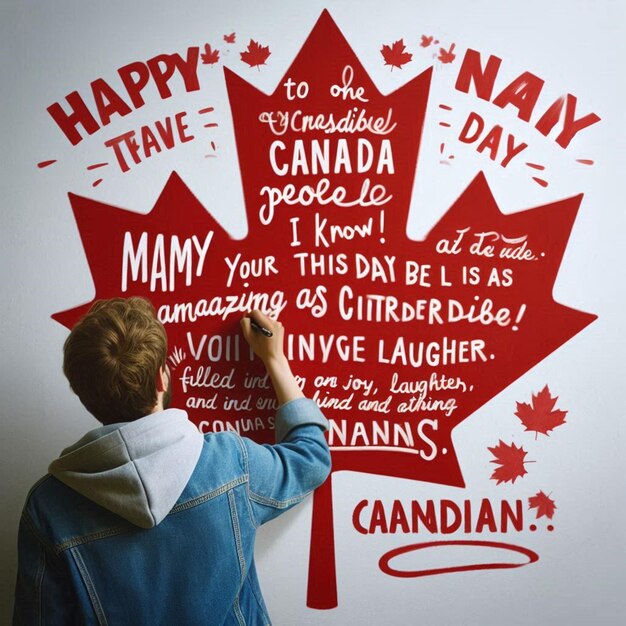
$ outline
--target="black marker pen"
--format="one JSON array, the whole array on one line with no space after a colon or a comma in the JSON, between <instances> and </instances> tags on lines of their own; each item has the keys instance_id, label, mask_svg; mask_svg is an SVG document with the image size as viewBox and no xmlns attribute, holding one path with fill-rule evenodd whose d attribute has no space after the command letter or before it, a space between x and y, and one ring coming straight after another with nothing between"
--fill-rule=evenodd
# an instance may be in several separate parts
<instances>
[{"instance_id":1,"label":"black marker pen","mask_svg":"<svg viewBox=\"0 0 626 626\"><path fill-rule=\"evenodd\" d=\"M255 331L260 332L267 337L272 337L273 335L272 331L260 325L252 319L250 319L251 326Z\"/></svg>"}]
</instances>

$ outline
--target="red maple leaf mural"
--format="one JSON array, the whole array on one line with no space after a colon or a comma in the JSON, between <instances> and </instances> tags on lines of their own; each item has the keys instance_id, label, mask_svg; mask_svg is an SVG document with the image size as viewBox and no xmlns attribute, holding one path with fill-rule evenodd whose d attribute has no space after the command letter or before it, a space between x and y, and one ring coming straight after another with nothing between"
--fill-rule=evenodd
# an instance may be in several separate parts
<instances>
[{"instance_id":1,"label":"red maple leaf mural","mask_svg":"<svg viewBox=\"0 0 626 626\"><path fill-rule=\"evenodd\" d=\"M203 432L232 429L263 442L273 440L272 419L276 406L261 364L251 356L240 334L239 319L249 308L261 308L286 322L286 351L307 395L316 399L331 422L329 434L334 470L352 470L458 486L465 485L452 442L452 430L494 396L596 318L553 301L552 288L582 195L506 216L501 212L483 174L478 175L422 242L407 239L406 227L432 71L427 70L387 96L380 93L326 10L275 90L266 95L225 67L249 229L245 241L232 240L174 172L150 213L143 215L69 194L95 285L95 299L124 295L150 296L167 330L173 368L173 406L184 408ZM318 608L336 605L332 511L332 480L315 492L308 603ZM53 316L69 328L90 307L88 303Z\"/></svg>"},{"instance_id":2,"label":"red maple leaf mural","mask_svg":"<svg viewBox=\"0 0 626 626\"><path fill-rule=\"evenodd\" d=\"M542 491L539 491L535 496L529 497L529 508L536 508L536 519L545 516L552 520L555 511L557 507L553 499L552 499Z\"/></svg>"},{"instance_id":3,"label":"red maple leaf mural","mask_svg":"<svg viewBox=\"0 0 626 626\"><path fill-rule=\"evenodd\" d=\"M246 51L240 53L241 60L251 67L257 67L264 64L271 53L268 46L263 46L251 39L246 50Z\"/></svg>"},{"instance_id":4,"label":"red maple leaf mural","mask_svg":"<svg viewBox=\"0 0 626 626\"><path fill-rule=\"evenodd\" d=\"M204 52L201 55L201 59L203 64L214 64L218 62L220 54L218 49L213 50L210 45L211 44L206 43L204 48Z\"/></svg>"},{"instance_id":5,"label":"red maple leaf mural","mask_svg":"<svg viewBox=\"0 0 626 626\"><path fill-rule=\"evenodd\" d=\"M420 46L425 48L430 46L433 43L434 37L432 36L421 35L421 37Z\"/></svg>"},{"instance_id":6,"label":"red maple leaf mural","mask_svg":"<svg viewBox=\"0 0 626 626\"><path fill-rule=\"evenodd\" d=\"M509 446L500 440L498 445L488 448L495 458L490 462L499 465L492 474L491 479L496 480L498 485L503 482L509 482L514 483L516 479L521 477L527 473L524 464L528 461L524 461L527 452L521 446L517 448L513 442Z\"/></svg>"},{"instance_id":7,"label":"red maple leaf mural","mask_svg":"<svg viewBox=\"0 0 626 626\"><path fill-rule=\"evenodd\" d=\"M381 51L380 51L385 61L385 65L390 65L392 70L394 66L401 69L403 65L411 61L412 57L412 54L405 51L405 45L402 39L395 41L391 46L387 45L382 45Z\"/></svg>"},{"instance_id":8,"label":"red maple leaf mural","mask_svg":"<svg viewBox=\"0 0 626 626\"><path fill-rule=\"evenodd\" d=\"M565 418L568 412L554 408L559 396L552 396L547 385L537 394L532 394L531 404L518 402L516 403L517 407L515 414L521 421L524 426L526 431L534 431L536 434L541 433L549 436L548 432L565 423Z\"/></svg>"},{"instance_id":9,"label":"red maple leaf mural","mask_svg":"<svg viewBox=\"0 0 626 626\"><path fill-rule=\"evenodd\" d=\"M235 43L236 36L235 32L233 32L231 33L223 36L224 41L229 44Z\"/></svg>"}]
</instances>

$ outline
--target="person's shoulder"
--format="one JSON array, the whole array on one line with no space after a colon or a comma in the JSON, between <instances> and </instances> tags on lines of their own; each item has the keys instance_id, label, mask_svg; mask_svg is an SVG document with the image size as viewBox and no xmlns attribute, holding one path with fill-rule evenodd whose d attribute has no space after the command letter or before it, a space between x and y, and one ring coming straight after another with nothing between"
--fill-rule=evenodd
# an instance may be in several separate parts
<instances>
[{"instance_id":1,"label":"person's shoulder","mask_svg":"<svg viewBox=\"0 0 626 626\"><path fill-rule=\"evenodd\" d=\"M203 436L206 444L212 447L220 448L237 447L241 447L241 436L235 430L225 430L227 431L203 433Z\"/></svg>"},{"instance_id":2,"label":"person's shoulder","mask_svg":"<svg viewBox=\"0 0 626 626\"><path fill-rule=\"evenodd\" d=\"M239 433L231 431L216 433L209 433L204 435L204 445L194 472L189 482L188 488L194 487L209 491L221 488L226 485L239 481L247 481L247 471L246 452Z\"/></svg>"},{"instance_id":3,"label":"person's shoulder","mask_svg":"<svg viewBox=\"0 0 626 626\"><path fill-rule=\"evenodd\" d=\"M27 493L24 505L25 510L34 505L49 498L56 489L58 481L50 474L46 474L36 481Z\"/></svg>"},{"instance_id":4,"label":"person's shoulder","mask_svg":"<svg viewBox=\"0 0 626 626\"><path fill-rule=\"evenodd\" d=\"M228 430L221 432L204 434L204 440L203 455L219 456L223 459L223 463L227 463L229 459L239 465L244 458L246 453L243 443L241 435L235 431Z\"/></svg>"},{"instance_id":5,"label":"person's shoulder","mask_svg":"<svg viewBox=\"0 0 626 626\"><path fill-rule=\"evenodd\" d=\"M24 506L24 511L28 512L33 519L37 518L38 514L42 511L59 510L57 511L70 510L74 505L74 500L82 497L69 487L50 474L46 474L35 483L28 492Z\"/></svg>"},{"instance_id":6,"label":"person's shoulder","mask_svg":"<svg viewBox=\"0 0 626 626\"><path fill-rule=\"evenodd\" d=\"M22 517L29 521L31 525L39 529L45 529L49 527L51 518L65 514L75 508L73 500L76 494L68 487L50 474L46 474L35 483L28 492L22 511Z\"/></svg>"}]
</instances>

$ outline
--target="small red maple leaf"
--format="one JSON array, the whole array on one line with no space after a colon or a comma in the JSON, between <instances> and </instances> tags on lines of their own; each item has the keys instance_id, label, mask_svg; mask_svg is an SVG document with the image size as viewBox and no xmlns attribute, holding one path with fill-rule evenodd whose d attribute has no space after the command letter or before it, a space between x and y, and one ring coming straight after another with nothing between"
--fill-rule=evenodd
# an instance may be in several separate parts
<instances>
[{"instance_id":1,"label":"small red maple leaf","mask_svg":"<svg viewBox=\"0 0 626 626\"><path fill-rule=\"evenodd\" d=\"M536 508L536 519L545 516L551 520L557 507L553 499L552 499L541 491L539 491L535 496L529 497L529 508Z\"/></svg>"},{"instance_id":2,"label":"small red maple leaf","mask_svg":"<svg viewBox=\"0 0 626 626\"><path fill-rule=\"evenodd\" d=\"M240 53L241 60L252 67L263 65L271 53L269 47L260 45L259 43L251 39L249 43L246 51Z\"/></svg>"},{"instance_id":3,"label":"small red maple leaf","mask_svg":"<svg viewBox=\"0 0 626 626\"><path fill-rule=\"evenodd\" d=\"M223 36L224 41L229 44L235 43L235 39L236 35L235 32L232 32L231 34Z\"/></svg>"},{"instance_id":4,"label":"small red maple leaf","mask_svg":"<svg viewBox=\"0 0 626 626\"><path fill-rule=\"evenodd\" d=\"M432 36L421 35L421 39L420 46L425 48L430 46L434 39L434 37Z\"/></svg>"},{"instance_id":5,"label":"small red maple leaf","mask_svg":"<svg viewBox=\"0 0 626 626\"><path fill-rule=\"evenodd\" d=\"M521 477L527 473L524 466L525 462L524 459L527 453L521 446L518 449L512 442L509 446L500 440L498 445L494 447L488 447L488 449L496 458L490 462L501 466L496 468L490 478L497 481L497 485L503 482L509 482L514 483L517 478Z\"/></svg>"},{"instance_id":6,"label":"small red maple leaf","mask_svg":"<svg viewBox=\"0 0 626 626\"><path fill-rule=\"evenodd\" d=\"M456 56L453 52L456 43L452 43L448 51L443 48L439 48L439 53L438 60L445 64L453 62Z\"/></svg>"},{"instance_id":7,"label":"small red maple leaf","mask_svg":"<svg viewBox=\"0 0 626 626\"><path fill-rule=\"evenodd\" d=\"M412 53L405 52L405 45L402 38L393 43L391 46L387 45L382 45L381 51L380 51L385 61L385 65L390 65L392 68L397 67L401 69L403 65L411 61L412 57Z\"/></svg>"},{"instance_id":8,"label":"small red maple leaf","mask_svg":"<svg viewBox=\"0 0 626 626\"><path fill-rule=\"evenodd\" d=\"M210 44L206 43L204 49L204 53L201 53L202 64L216 64L219 60L219 50L215 49L214 51L211 47Z\"/></svg>"},{"instance_id":9,"label":"small red maple leaf","mask_svg":"<svg viewBox=\"0 0 626 626\"><path fill-rule=\"evenodd\" d=\"M552 397L547 385L536 395L532 395L531 405L526 403L516 402L517 408L515 414L521 421L524 426L526 431L536 431L535 439L538 433L544 434L549 437L548 432L565 423L565 418L567 411L553 409L559 396Z\"/></svg>"}]
</instances>

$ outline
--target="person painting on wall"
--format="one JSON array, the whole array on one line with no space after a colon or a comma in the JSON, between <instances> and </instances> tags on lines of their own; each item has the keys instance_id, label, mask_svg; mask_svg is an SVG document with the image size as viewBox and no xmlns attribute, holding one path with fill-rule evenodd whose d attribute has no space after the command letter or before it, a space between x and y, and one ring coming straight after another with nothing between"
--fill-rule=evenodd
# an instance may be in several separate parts
<instances>
[{"instance_id":1,"label":"person painting on wall","mask_svg":"<svg viewBox=\"0 0 626 626\"><path fill-rule=\"evenodd\" d=\"M326 479L330 470L330 453L323 433L329 424L313 400L305 398L294 377L283 350L284 327L256 310L241 319L242 332L257 356L263 360L280 404L276 417L276 445L260 445L233 432L202 435L181 410L168 408L172 377L166 362L168 338L149 300L134 298L97 301L86 316L74 327L64 345L64 371L74 392L103 426L87 433L50 465L48 474L31 489L21 518L18 543L19 559L14 616L14 625L75 623L120 625L271 624L255 571L254 545L257 528L299 502ZM272 337L255 331L255 325L270 330Z\"/></svg>"}]
</instances>

